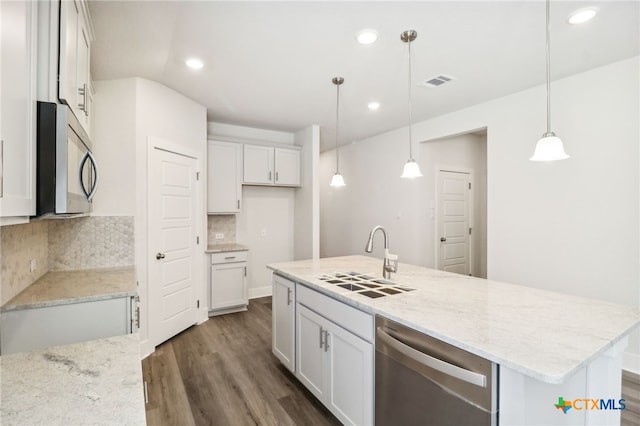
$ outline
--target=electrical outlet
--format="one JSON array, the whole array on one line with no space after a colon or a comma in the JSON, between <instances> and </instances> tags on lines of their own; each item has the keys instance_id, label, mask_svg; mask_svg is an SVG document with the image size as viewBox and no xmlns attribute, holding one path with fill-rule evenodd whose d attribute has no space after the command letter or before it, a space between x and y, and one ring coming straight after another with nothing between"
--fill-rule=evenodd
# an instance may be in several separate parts
<instances>
[{"instance_id":1,"label":"electrical outlet","mask_svg":"<svg viewBox=\"0 0 640 426\"><path fill-rule=\"evenodd\" d=\"M29 262L29 266L30 272L34 272L36 270L37 266L36 260L35 258L31 258Z\"/></svg>"},{"instance_id":2,"label":"electrical outlet","mask_svg":"<svg viewBox=\"0 0 640 426\"><path fill-rule=\"evenodd\" d=\"M215 234L215 238L216 240L220 240L224 239L224 233L217 233Z\"/></svg>"}]
</instances>

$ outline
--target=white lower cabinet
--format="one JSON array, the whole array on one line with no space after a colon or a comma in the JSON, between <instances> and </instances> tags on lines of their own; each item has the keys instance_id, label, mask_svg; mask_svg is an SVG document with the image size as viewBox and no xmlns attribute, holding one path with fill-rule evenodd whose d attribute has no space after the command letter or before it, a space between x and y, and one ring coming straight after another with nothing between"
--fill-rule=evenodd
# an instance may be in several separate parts
<instances>
[{"instance_id":1,"label":"white lower cabinet","mask_svg":"<svg viewBox=\"0 0 640 426\"><path fill-rule=\"evenodd\" d=\"M211 260L210 294L209 307L209 316L246 310L248 302L248 293L246 279L246 269L247 251L238 251L234 252L211 253Z\"/></svg>"},{"instance_id":2,"label":"white lower cabinet","mask_svg":"<svg viewBox=\"0 0 640 426\"><path fill-rule=\"evenodd\" d=\"M371 316L356 309L302 286L296 286L301 290L297 292L296 317L296 376L343 424L366 425L373 425L373 398L374 350L373 343L347 330L347 323L354 319L356 323L361 321L368 322L372 330L373 325ZM318 313L310 308L318 309ZM308 301L309 307L304 303Z\"/></svg>"},{"instance_id":3,"label":"white lower cabinet","mask_svg":"<svg viewBox=\"0 0 640 426\"><path fill-rule=\"evenodd\" d=\"M17 309L0 313L0 348L2 355L50 347L127 334L137 331L137 323L134 297L119 297L101 300L33 308Z\"/></svg>"},{"instance_id":4,"label":"white lower cabinet","mask_svg":"<svg viewBox=\"0 0 640 426\"><path fill-rule=\"evenodd\" d=\"M295 282L274 274L273 280L272 297L272 350L274 354L286 368L295 373Z\"/></svg>"}]
</instances>

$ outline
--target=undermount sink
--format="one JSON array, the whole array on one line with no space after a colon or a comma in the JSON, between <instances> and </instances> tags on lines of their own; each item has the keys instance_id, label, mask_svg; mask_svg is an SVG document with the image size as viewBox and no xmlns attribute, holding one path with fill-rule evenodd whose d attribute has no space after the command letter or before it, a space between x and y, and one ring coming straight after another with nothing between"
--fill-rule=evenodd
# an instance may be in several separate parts
<instances>
[{"instance_id":1,"label":"undermount sink","mask_svg":"<svg viewBox=\"0 0 640 426\"><path fill-rule=\"evenodd\" d=\"M350 271L351 272L338 272L330 274L324 274L316 278L327 283L365 296L371 298L376 298L413 291L414 289L404 286L390 280L381 278L377 278L369 274Z\"/></svg>"}]
</instances>

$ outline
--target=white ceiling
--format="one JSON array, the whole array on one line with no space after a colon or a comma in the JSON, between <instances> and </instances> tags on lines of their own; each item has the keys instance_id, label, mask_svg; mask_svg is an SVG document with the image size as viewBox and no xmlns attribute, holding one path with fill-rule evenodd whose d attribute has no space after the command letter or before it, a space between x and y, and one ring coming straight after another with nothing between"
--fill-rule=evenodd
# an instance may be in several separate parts
<instances>
[{"instance_id":1,"label":"white ceiling","mask_svg":"<svg viewBox=\"0 0 640 426\"><path fill-rule=\"evenodd\" d=\"M415 122L545 83L545 1L432 1L412 2L290 1L282 2L214 1L88 1L96 35L91 58L93 80L139 76L160 82L207 106L208 121L293 132L314 123L322 126L322 151L334 145L336 88L330 81L335 75L346 78L341 88L340 145L407 125L407 45L399 40L402 30L417 29L418 39L412 44L413 100L412 109ZM551 2L552 79L559 78L633 56L640 53L640 1L574 1ZM570 12L589 5L601 8L594 21L574 27L565 21ZM418 83L441 73L457 77L454 82L436 89L421 88ZM368 46L358 45L354 36L362 28L375 28L379 34L378 42ZM192 55L202 58L206 66L197 72L187 68L183 61ZM370 112L365 105L373 99L383 104L377 112Z\"/></svg>"}]
</instances>

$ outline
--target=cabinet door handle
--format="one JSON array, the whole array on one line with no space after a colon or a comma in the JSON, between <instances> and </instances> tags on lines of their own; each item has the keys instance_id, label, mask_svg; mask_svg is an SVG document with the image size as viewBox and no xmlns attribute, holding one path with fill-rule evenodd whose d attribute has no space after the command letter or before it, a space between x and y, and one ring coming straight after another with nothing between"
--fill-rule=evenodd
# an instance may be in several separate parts
<instances>
[{"instance_id":1,"label":"cabinet door handle","mask_svg":"<svg viewBox=\"0 0 640 426\"><path fill-rule=\"evenodd\" d=\"M324 343L324 351L327 352L329 347L328 338L329 337L328 330L324 330L324 336L325 334Z\"/></svg>"},{"instance_id":2,"label":"cabinet door handle","mask_svg":"<svg viewBox=\"0 0 640 426\"><path fill-rule=\"evenodd\" d=\"M287 288L287 305L290 305L292 301L291 297L292 291L290 288Z\"/></svg>"},{"instance_id":3,"label":"cabinet door handle","mask_svg":"<svg viewBox=\"0 0 640 426\"><path fill-rule=\"evenodd\" d=\"M240 207L240 200L237 200L237 208L239 211Z\"/></svg>"},{"instance_id":4,"label":"cabinet door handle","mask_svg":"<svg viewBox=\"0 0 640 426\"><path fill-rule=\"evenodd\" d=\"M279 178L279 174L276 170L275 175L275 181L278 182Z\"/></svg>"},{"instance_id":5,"label":"cabinet door handle","mask_svg":"<svg viewBox=\"0 0 640 426\"><path fill-rule=\"evenodd\" d=\"M269 181L273 180L272 179L272 173L273 172L269 171L268 178Z\"/></svg>"},{"instance_id":6,"label":"cabinet door handle","mask_svg":"<svg viewBox=\"0 0 640 426\"><path fill-rule=\"evenodd\" d=\"M228 260L234 259L237 257L235 256L227 256L223 259Z\"/></svg>"},{"instance_id":7,"label":"cabinet door handle","mask_svg":"<svg viewBox=\"0 0 640 426\"><path fill-rule=\"evenodd\" d=\"M244 275L246 278L247 274L247 268L245 265L244 270Z\"/></svg>"},{"instance_id":8,"label":"cabinet door handle","mask_svg":"<svg viewBox=\"0 0 640 426\"><path fill-rule=\"evenodd\" d=\"M83 102L78 104L78 108L86 114L86 83L80 88L78 88L78 94L82 96L83 98Z\"/></svg>"},{"instance_id":9,"label":"cabinet door handle","mask_svg":"<svg viewBox=\"0 0 640 426\"><path fill-rule=\"evenodd\" d=\"M323 346L324 345L323 338L324 331L322 327L320 327L319 332L319 346L321 350Z\"/></svg>"}]
</instances>

